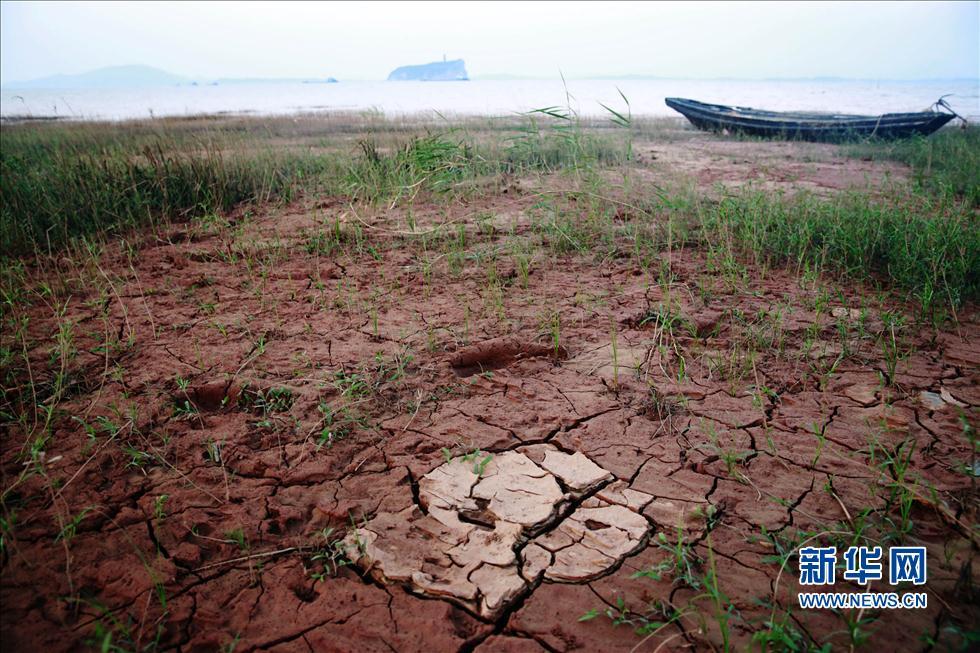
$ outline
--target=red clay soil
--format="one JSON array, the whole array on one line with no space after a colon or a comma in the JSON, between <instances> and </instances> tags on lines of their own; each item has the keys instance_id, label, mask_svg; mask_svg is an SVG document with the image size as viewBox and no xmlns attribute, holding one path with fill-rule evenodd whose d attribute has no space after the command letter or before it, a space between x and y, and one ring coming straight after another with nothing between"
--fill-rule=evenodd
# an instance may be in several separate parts
<instances>
[{"instance_id":1,"label":"red clay soil","mask_svg":"<svg viewBox=\"0 0 980 653\"><path fill-rule=\"evenodd\" d=\"M874 190L892 184L904 184L909 176L909 168L894 162L865 160L841 155L839 146L831 144L749 140L725 140L703 135L695 135L678 142L659 142L637 145L640 161L650 164L637 172L643 177L661 183L665 181L684 182L693 179L702 192L749 187L760 190L793 194L803 191L823 197L847 190Z\"/></svg>"},{"instance_id":2,"label":"red clay soil","mask_svg":"<svg viewBox=\"0 0 980 653\"><path fill-rule=\"evenodd\" d=\"M514 235L467 225L469 250L502 248L490 286L487 264L470 256L456 275L434 249L429 270L399 211L361 218L368 246L318 256L306 247L314 230L336 218L356 224L344 207L330 204L268 212L215 231L187 226L140 245L131 267L121 248L109 247L100 264L116 281L111 291L73 289L67 310L76 334L70 398L63 401L38 474L23 478L25 434L11 422L4 427L2 465L6 505L17 510L2 560L3 650L76 651L114 629L114 641L169 650L384 651L631 651L642 641L629 624L616 626L602 612L622 605L655 621L676 610L686 612L636 650L719 649L723 640L712 604L668 572L660 580L633 576L671 558L656 542L684 536L700 578L713 564L719 588L732 604L728 625L733 646L744 650L771 617L773 600L793 608L799 588L795 559L781 572L774 541L794 548L796 533L839 529L886 505L894 484L882 452L912 452L906 479L915 479L910 542L927 546L929 609L865 611L863 629L880 650L929 650L928 636L950 646L950 625L979 623L974 576L976 488L965 468L974 458L963 423L977 427L980 398L980 318L970 306L945 330L909 327L900 333L901 356L892 385L881 382L889 367L878 340L883 310L910 311L854 286L833 292L826 306L815 306L816 288L788 271L747 269L747 277L731 282L695 247L673 252L671 292L626 255L603 259L538 251L524 288L506 247L509 238L531 236L526 221L515 220ZM531 477L544 478L546 451L581 454L576 463L596 472L596 484L576 488L575 477L547 476L550 512L515 536L515 559L475 565L486 581L468 601L452 591L422 590L446 574L448 539L432 534L398 555L398 537L380 525L399 513L434 524L425 478L444 465L481 465L466 486L492 478L513 455L528 459ZM835 649L850 645L842 615L794 608L786 623ZM464 539L506 522L506 486L463 511ZM535 536L544 562L481 611L495 574L533 557L526 541ZM522 217L539 198L514 196L457 207L460 217L482 211ZM608 535L604 543L574 556L601 556L601 566L566 555L568 574L543 572L585 531ZM30 337L46 337L56 326L50 307L31 307ZM384 566L350 537L368 531L388 547ZM334 571L324 533L335 543L347 537L346 563ZM421 230L446 217L443 206L414 210ZM33 370L46 370L51 354L50 343L30 349ZM600 505L628 511L603 521L575 511ZM656 307L669 303L680 318L670 338ZM101 346L106 330L134 343L106 352ZM551 317L559 313L560 351L553 348ZM625 538L613 521L646 526ZM98 425L100 416L118 427L116 435Z\"/></svg>"}]
</instances>

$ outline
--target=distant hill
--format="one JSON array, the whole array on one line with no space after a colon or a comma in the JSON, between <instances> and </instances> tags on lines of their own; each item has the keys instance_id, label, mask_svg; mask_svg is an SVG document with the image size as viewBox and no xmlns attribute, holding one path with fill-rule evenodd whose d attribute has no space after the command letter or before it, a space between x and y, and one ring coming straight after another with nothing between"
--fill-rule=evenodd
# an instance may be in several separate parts
<instances>
[{"instance_id":1,"label":"distant hill","mask_svg":"<svg viewBox=\"0 0 980 653\"><path fill-rule=\"evenodd\" d=\"M73 75L57 75L31 80L4 84L8 88L41 89L123 88L128 87L170 86L188 82L189 80L154 67L141 65L130 65L108 67Z\"/></svg>"},{"instance_id":2,"label":"distant hill","mask_svg":"<svg viewBox=\"0 0 980 653\"><path fill-rule=\"evenodd\" d=\"M469 78L466 71L464 60L458 60L435 62L419 65L410 65L397 68L387 77L388 81L467 81Z\"/></svg>"}]
</instances>

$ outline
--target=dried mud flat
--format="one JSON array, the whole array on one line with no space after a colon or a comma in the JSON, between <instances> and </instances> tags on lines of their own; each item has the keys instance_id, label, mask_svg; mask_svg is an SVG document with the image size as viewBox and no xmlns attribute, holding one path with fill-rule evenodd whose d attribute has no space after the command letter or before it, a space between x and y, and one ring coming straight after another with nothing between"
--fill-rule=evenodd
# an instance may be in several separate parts
<instances>
[{"instance_id":1,"label":"dried mud flat","mask_svg":"<svg viewBox=\"0 0 980 653\"><path fill-rule=\"evenodd\" d=\"M835 290L825 306L815 305L816 285L788 271L747 269L748 283L730 283L695 246L670 252L673 281L663 285L626 255L603 259L535 250L525 282L508 243L528 237L540 195L519 190L457 206L414 206L415 234L448 222L468 253L455 269L449 256L407 233L403 209L353 212L330 199L233 217L229 226L187 225L141 245L134 259L113 248L100 259L112 291L73 294L65 311L76 326L77 370L71 399L45 453L44 474L17 483L23 439L4 434L2 462L5 486L20 506L1 569L2 639L6 650L75 650L108 631L168 651L632 651L641 641L633 627L683 611L638 650L721 649L717 612L700 588L642 572L674 564L670 546L681 538L699 575L710 569L728 603L731 646L744 650L775 615L771 604L792 607L798 591L794 564L780 567L780 548L797 546L797 534L835 530L887 505L895 480L881 456L905 457L920 489L906 507L929 558L929 609L865 613L876 646L905 650L944 647L947 623L979 623L974 577L976 489L962 467L974 459L963 425L976 426L980 395L980 317L971 305L947 331L908 333L890 385L887 355L869 335L886 329L882 312L907 310L858 287ZM836 648L848 647L845 614L792 610L792 627ZM309 246L335 222L364 235L335 252ZM118 352L99 347L108 330L133 343ZM51 314L38 306L32 329L57 328ZM617 627L603 612L624 613L633 621ZM680 327L670 330L662 307L670 305ZM52 352L30 351L40 369Z\"/></svg>"},{"instance_id":2,"label":"dried mud flat","mask_svg":"<svg viewBox=\"0 0 980 653\"><path fill-rule=\"evenodd\" d=\"M907 183L909 169L901 164L884 161L872 161L840 156L839 147L831 144L746 140L719 140L705 136L695 136L684 141L640 146L638 150L641 159L653 164L647 172L647 177L652 180L668 179L673 181L692 179L704 192L718 187L730 190L749 186L760 190L792 194L805 191L820 197L843 191L875 189L892 184Z\"/></svg>"}]
</instances>

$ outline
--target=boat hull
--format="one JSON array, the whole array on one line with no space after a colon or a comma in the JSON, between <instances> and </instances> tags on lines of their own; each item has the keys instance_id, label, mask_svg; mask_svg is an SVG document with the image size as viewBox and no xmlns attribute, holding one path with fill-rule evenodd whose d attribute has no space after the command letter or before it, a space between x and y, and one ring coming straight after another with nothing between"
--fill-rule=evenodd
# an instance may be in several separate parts
<instances>
[{"instance_id":1,"label":"boat hull","mask_svg":"<svg viewBox=\"0 0 980 653\"><path fill-rule=\"evenodd\" d=\"M872 138L892 139L928 135L938 130L952 119L953 115L939 112L899 113L868 116L760 111L748 108L709 104L682 98L666 98L666 104L683 115L697 128L708 131L723 131L761 137L795 140L834 142Z\"/></svg>"}]
</instances>

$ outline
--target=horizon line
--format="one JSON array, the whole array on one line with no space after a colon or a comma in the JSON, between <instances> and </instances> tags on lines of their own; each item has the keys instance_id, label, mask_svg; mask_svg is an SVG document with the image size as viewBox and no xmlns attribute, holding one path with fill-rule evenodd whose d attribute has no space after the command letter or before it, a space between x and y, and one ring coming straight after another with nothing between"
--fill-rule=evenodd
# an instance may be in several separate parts
<instances>
[{"instance_id":1,"label":"horizon line","mask_svg":"<svg viewBox=\"0 0 980 653\"><path fill-rule=\"evenodd\" d=\"M498 72L470 75L469 79L476 81L524 81L595 80L625 81L636 80L693 81L860 81L893 82L967 81L980 83L980 76L883 77L829 75L755 76L734 76L730 75L704 76L664 75L646 72L618 73L597 73L563 76L560 70L556 76L538 75L526 75ZM78 73L57 73L29 79L20 79L7 82L0 77L0 88L19 88L62 77L67 78L80 77L103 71L124 68L145 68L174 78L173 85L200 83L229 82L302 82L306 81L323 82L332 79L342 82L364 82L389 81L384 78L353 77L345 78L334 75L312 76L274 76L270 77L224 76L189 76L172 73L164 69L145 64L120 64L105 66ZM137 82L133 84L112 85L116 87L135 86L169 86L169 83L159 83L141 84ZM90 84L90 88L99 88L100 84Z\"/></svg>"},{"instance_id":2,"label":"horizon line","mask_svg":"<svg viewBox=\"0 0 980 653\"><path fill-rule=\"evenodd\" d=\"M826 75L806 76L769 76L765 77L737 76L713 76L709 77L642 74L593 74L577 76L565 76L563 80L572 81L678 81L701 82L733 81L738 82L791 82L795 81L826 82L900 82L911 83L934 82L973 82L980 85L980 78L956 76L940 77L852 77ZM295 83L312 82L327 83L328 78L340 83L389 82L384 78L311 76L307 77L188 77L173 83L161 83L110 85L92 84L86 88L107 88L170 87L206 83ZM472 75L468 80L448 80L454 83L469 81L561 81L563 77L534 76L503 74ZM57 90L61 87L33 88L29 86L53 77L71 77L75 75L53 75L46 77L8 82L0 80L0 88L6 89L41 90ZM424 83L438 83L439 80L431 80ZM400 83L396 80L391 83Z\"/></svg>"}]
</instances>

